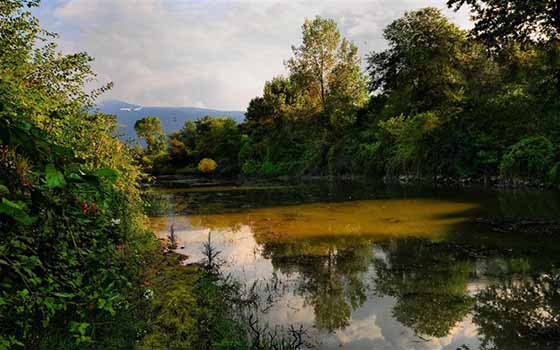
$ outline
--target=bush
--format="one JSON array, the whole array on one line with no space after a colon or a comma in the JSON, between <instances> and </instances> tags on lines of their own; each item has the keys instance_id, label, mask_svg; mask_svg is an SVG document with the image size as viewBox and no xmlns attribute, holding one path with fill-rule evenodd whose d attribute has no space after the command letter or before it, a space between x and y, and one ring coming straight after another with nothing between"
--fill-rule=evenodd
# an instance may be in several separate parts
<instances>
[{"instance_id":1,"label":"bush","mask_svg":"<svg viewBox=\"0 0 560 350\"><path fill-rule=\"evenodd\" d=\"M66 55L58 53L50 35L42 30L30 11L39 1L11 0L0 4L0 176L0 349L120 349L132 347L139 328L136 322L141 281L139 274L146 255L157 243L151 233L146 230L138 184L140 173L128 148L114 137L117 125L116 118L91 111L96 95L109 87L104 87L92 94L85 93L84 84L95 79L89 63L92 59L85 53Z\"/></svg>"},{"instance_id":2,"label":"bush","mask_svg":"<svg viewBox=\"0 0 560 350\"><path fill-rule=\"evenodd\" d=\"M380 130L377 136L379 143L375 152L380 152L384 160L386 171L393 174L406 173L429 173L433 171L434 159L438 150L435 145L434 140L430 138L436 130L440 127L441 121L437 114L431 112L427 112L407 117L402 115L398 117L391 118L386 121L379 122L379 126Z\"/></svg>"},{"instance_id":3,"label":"bush","mask_svg":"<svg viewBox=\"0 0 560 350\"><path fill-rule=\"evenodd\" d=\"M553 164L555 147L548 139L542 136L536 136L534 137L528 137L523 139L511 147L507 153L503 157L500 166L500 171L501 175L507 178L517 178L528 179L533 178L542 180L545 179Z\"/></svg>"},{"instance_id":4,"label":"bush","mask_svg":"<svg viewBox=\"0 0 560 350\"><path fill-rule=\"evenodd\" d=\"M551 169L548 174L548 181L553 184L557 184L556 185L560 184L560 162L556 162L554 166Z\"/></svg>"},{"instance_id":5,"label":"bush","mask_svg":"<svg viewBox=\"0 0 560 350\"><path fill-rule=\"evenodd\" d=\"M216 170L217 166L217 163L212 159L208 158L204 158L199 162L198 167L197 167L200 172L207 174L212 173Z\"/></svg>"}]
</instances>

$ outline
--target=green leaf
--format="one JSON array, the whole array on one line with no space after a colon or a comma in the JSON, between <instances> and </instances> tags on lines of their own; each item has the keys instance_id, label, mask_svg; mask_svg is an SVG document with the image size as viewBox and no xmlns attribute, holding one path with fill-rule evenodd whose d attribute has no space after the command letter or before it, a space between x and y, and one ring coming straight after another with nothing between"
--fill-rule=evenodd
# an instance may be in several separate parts
<instances>
[{"instance_id":1,"label":"green leaf","mask_svg":"<svg viewBox=\"0 0 560 350\"><path fill-rule=\"evenodd\" d=\"M21 223L25 225L29 225L33 223L36 219L36 218L29 216L25 211L25 204L21 202L13 202L3 197L0 203L0 214L4 214Z\"/></svg>"},{"instance_id":2,"label":"green leaf","mask_svg":"<svg viewBox=\"0 0 560 350\"><path fill-rule=\"evenodd\" d=\"M45 173L47 184L48 187L52 189L55 188L60 188L64 187L66 183L64 177L64 175L58 170L57 170L53 164L47 164L46 168L45 169Z\"/></svg>"},{"instance_id":3,"label":"green leaf","mask_svg":"<svg viewBox=\"0 0 560 350\"><path fill-rule=\"evenodd\" d=\"M63 298L71 298L75 297L75 294L71 293L61 292L55 292L57 293L52 293L56 296Z\"/></svg>"},{"instance_id":4,"label":"green leaf","mask_svg":"<svg viewBox=\"0 0 560 350\"><path fill-rule=\"evenodd\" d=\"M10 193L9 189L5 186L1 184L0 185L0 197L2 197L8 195Z\"/></svg>"},{"instance_id":5,"label":"green leaf","mask_svg":"<svg viewBox=\"0 0 560 350\"><path fill-rule=\"evenodd\" d=\"M109 168L101 168L96 170L94 174L99 177L101 177L105 178L112 183L115 182L118 176L118 172L116 170Z\"/></svg>"}]
</instances>

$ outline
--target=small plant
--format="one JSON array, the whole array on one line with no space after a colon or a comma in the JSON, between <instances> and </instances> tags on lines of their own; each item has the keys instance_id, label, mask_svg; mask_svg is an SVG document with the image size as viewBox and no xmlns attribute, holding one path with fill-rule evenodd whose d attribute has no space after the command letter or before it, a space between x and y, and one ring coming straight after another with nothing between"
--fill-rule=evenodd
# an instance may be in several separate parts
<instances>
[{"instance_id":1,"label":"small plant","mask_svg":"<svg viewBox=\"0 0 560 350\"><path fill-rule=\"evenodd\" d=\"M168 237L169 243L169 249L173 249L172 250L177 248L177 242L175 232L174 225L173 223L170 227L170 233Z\"/></svg>"},{"instance_id":2,"label":"small plant","mask_svg":"<svg viewBox=\"0 0 560 350\"><path fill-rule=\"evenodd\" d=\"M213 173L217 168L217 163L212 159L208 158L204 158L199 162L198 167L197 167L199 171L206 174Z\"/></svg>"},{"instance_id":3,"label":"small plant","mask_svg":"<svg viewBox=\"0 0 560 350\"><path fill-rule=\"evenodd\" d=\"M207 272L211 274L218 275L221 267L224 263L218 257L221 251L217 250L212 243L211 232L208 232L208 240L203 245L203 254L205 257L203 263L204 268Z\"/></svg>"}]
</instances>

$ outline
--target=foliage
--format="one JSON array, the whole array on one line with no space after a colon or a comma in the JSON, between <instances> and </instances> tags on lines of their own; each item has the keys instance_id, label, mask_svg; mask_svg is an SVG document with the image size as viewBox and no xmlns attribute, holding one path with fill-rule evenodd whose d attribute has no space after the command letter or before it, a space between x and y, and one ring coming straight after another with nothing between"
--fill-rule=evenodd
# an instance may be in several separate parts
<instances>
[{"instance_id":1,"label":"foliage","mask_svg":"<svg viewBox=\"0 0 560 350\"><path fill-rule=\"evenodd\" d=\"M221 272L220 265L219 252L213 247L209 236L204 253L206 257L199 265L181 265L181 256L174 254L158 255L153 264L155 268L145 276L149 284L145 297L151 300L146 316L147 322L146 333L139 345L138 349L168 349L243 350L247 349L262 350L297 350L303 347L303 330L292 327L287 333L258 322L258 315L262 315L264 309L269 308L272 296L262 297L255 292L257 285L246 287Z\"/></svg>"},{"instance_id":2,"label":"foliage","mask_svg":"<svg viewBox=\"0 0 560 350\"><path fill-rule=\"evenodd\" d=\"M8 0L0 5L0 154L0 233L0 347L33 349L122 347L134 339L138 325L129 316L136 315L132 304L137 300L138 274L142 260L141 255L153 242L150 234L145 230L138 184L139 171L126 147L113 137L116 125L115 118L90 111L94 98L107 87L88 93L83 86L95 78L88 63L92 60L85 54L61 55L50 40L54 35L42 30L30 11L37 1Z\"/></svg>"},{"instance_id":3,"label":"foliage","mask_svg":"<svg viewBox=\"0 0 560 350\"><path fill-rule=\"evenodd\" d=\"M552 168L550 170L548 174L548 178L547 180L551 183L558 185L560 184L560 162L556 162Z\"/></svg>"},{"instance_id":4,"label":"foliage","mask_svg":"<svg viewBox=\"0 0 560 350\"><path fill-rule=\"evenodd\" d=\"M196 168L199 163L206 158L212 159L220 165L217 171L222 174L233 174L239 172L240 166L238 160L238 155L244 141L242 134L238 126L234 120L230 118L207 117L194 121L187 121L182 130L172 133L168 139L168 156L162 159L163 164L159 164L154 171L158 172L169 171L176 171L182 168Z\"/></svg>"},{"instance_id":5,"label":"foliage","mask_svg":"<svg viewBox=\"0 0 560 350\"><path fill-rule=\"evenodd\" d=\"M409 118L402 116L379 122L379 127L380 131L378 137L379 146L378 151L385 153L384 157L387 161L386 169L387 173L419 173L422 168L426 169L426 165L434 163L430 156L434 154L430 144L430 137L440 125L440 119L433 113L422 113Z\"/></svg>"},{"instance_id":6,"label":"foliage","mask_svg":"<svg viewBox=\"0 0 560 350\"><path fill-rule=\"evenodd\" d=\"M147 145L147 149L144 153L144 157L143 159L146 164L152 163L156 157L160 156L165 150L165 137L162 130L161 121L158 117L152 116L147 116L147 117L140 119L135 122L134 128L139 138L144 139Z\"/></svg>"},{"instance_id":7,"label":"foliage","mask_svg":"<svg viewBox=\"0 0 560 350\"><path fill-rule=\"evenodd\" d=\"M552 166L555 153L555 149L551 142L546 138L541 136L536 136L523 139L511 147L504 156L500 165L500 170L502 175L510 178L517 177L527 179L545 179Z\"/></svg>"},{"instance_id":8,"label":"foliage","mask_svg":"<svg viewBox=\"0 0 560 350\"><path fill-rule=\"evenodd\" d=\"M551 348L557 347L560 334L560 301L560 276L556 270L551 273L539 276L533 280L519 283L506 282L490 286L479 293L475 307L473 319L479 325L482 336L481 349L509 349L513 348L522 349L539 347L539 342L549 343Z\"/></svg>"},{"instance_id":9,"label":"foliage","mask_svg":"<svg viewBox=\"0 0 560 350\"><path fill-rule=\"evenodd\" d=\"M461 69L463 64L462 59L467 47L467 40L466 33L443 16L440 11L434 8L427 8L416 11L408 12L401 18L394 21L384 31L384 36L390 47L384 51L371 53L368 57L368 70L370 74L370 91L375 92L379 91L389 97L385 107L391 109L389 113L397 114L423 112L435 108L440 108L456 101L462 97L463 76Z\"/></svg>"},{"instance_id":10,"label":"foliage","mask_svg":"<svg viewBox=\"0 0 560 350\"><path fill-rule=\"evenodd\" d=\"M519 1L449 0L449 6L470 6L475 17L475 28L469 32L450 22L437 8L426 8L408 12L388 25L384 32L389 48L366 55L369 79L363 74L357 46L342 37L334 20L318 17L306 20L302 27L302 44L292 47L293 55L285 64L289 75L274 77L265 84L262 95L249 101L245 120L240 126L229 120L207 118L185 124L182 130L171 135L168 142L168 154L152 161L159 172L172 171L191 172L204 157L216 160L219 174L270 177L312 175L399 175L461 177L486 179L496 176L530 176L555 182L548 154L530 163L534 170L520 169L521 174L508 173L517 167L512 145L538 134L549 140L553 148L560 143L560 104L557 99L559 78L555 14L549 2L536 0L530 7Z\"/></svg>"},{"instance_id":11,"label":"foliage","mask_svg":"<svg viewBox=\"0 0 560 350\"><path fill-rule=\"evenodd\" d=\"M213 160L209 158L204 158L199 162L198 167L197 167L199 171L206 174L211 173L215 171L217 167L217 163Z\"/></svg>"},{"instance_id":12,"label":"foliage","mask_svg":"<svg viewBox=\"0 0 560 350\"><path fill-rule=\"evenodd\" d=\"M522 0L510 0L506 1L486 0L448 0L448 5L457 9L467 5L471 8L475 24L474 33L481 38L490 44L501 43L512 41L546 40L560 38L560 21L559 8L557 2L545 0L533 0L529 2Z\"/></svg>"},{"instance_id":13,"label":"foliage","mask_svg":"<svg viewBox=\"0 0 560 350\"><path fill-rule=\"evenodd\" d=\"M336 171L336 160L333 156L340 147L339 141L343 135L356 125L359 111L367 102L366 78L361 71L360 62L356 45L341 37L336 24L333 20L316 17L314 20L307 19L302 27L303 43L298 47L293 47L293 57L285 63L289 73L289 77L276 77L265 84L263 95L252 100L249 105L243 127L250 139L251 150L245 150L242 168L245 174L256 174L270 176Z\"/></svg>"}]
</instances>

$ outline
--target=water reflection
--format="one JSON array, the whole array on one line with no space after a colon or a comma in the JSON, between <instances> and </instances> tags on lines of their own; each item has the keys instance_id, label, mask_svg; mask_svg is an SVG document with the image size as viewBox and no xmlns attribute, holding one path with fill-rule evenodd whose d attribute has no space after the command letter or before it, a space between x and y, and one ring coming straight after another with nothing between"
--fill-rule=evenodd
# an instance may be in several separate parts
<instances>
[{"instance_id":1,"label":"water reflection","mask_svg":"<svg viewBox=\"0 0 560 350\"><path fill-rule=\"evenodd\" d=\"M282 286L280 296L267 317L269 322L281 325L299 323L309 328L322 349L557 349L560 336L559 280L547 275L560 260L558 236L535 237L513 232L505 236L471 220L480 217L505 217L519 212L526 216L551 218L550 208L558 208L558 200L548 195L541 196L544 203L533 205L540 197L529 193L529 200L521 198L519 193L494 193L482 192L456 193L407 189L387 189L355 187L306 187L284 187L165 191L164 198L175 206L172 213L152 218L153 227L164 237L172 224L179 242L179 251L194 261L200 259L200 248L209 231L228 263L227 268L234 276L248 282L277 276ZM523 205L532 209L523 211Z\"/></svg>"},{"instance_id":2,"label":"water reflection","mask_svg":"<svg viewBox=\"0 0 560 350\"><path fill-rule=\"evenodd\" d=\"M507 280L487 288L477 295L477 301L474 311L474 320L480 328L482 338L481 349L560 349L560 274L555 274L543 274L537 278L529 281L517 281Z\"/></svg>"},{"instance_id":3,"label":"water reflection","mask_svg":"<svg viewBox=\"0 0 560 350\"><path fill-rule=\"evenodd\" d=\"M376 289L379 293L395 297L397 301L393 309L393 315L398 321L414 330L417 334L432 337L444 337L461 321L465 318L472 306L474 301L468 290L469 282L473 280L473 276L475 261L465 253L443 243L433 243L429 241L413 239L404 239L383 245L385 254L383 258L376 261Z\"/></svg>"},{"instance_id":4,"label":"water reflection","mask_svg":"<svg viewBox=\"0 0 560 350\"><path fill-rule=\"evenodd\" d=\"M366 240L353 240L349 242L341 242L333 239L325 241L309 241L302 245L297 242L280 242L268 241L263 244L263 257L270 259L274 269L286 275L296 273L299 277L295 289L295 293L303 298L305 304L312 306L315 319L315 326L320 330L331 332L348 326L351 313L363 305L367 298L368 286L367 274L371 263L372 251L370 242Z\"/></svg>"}]
</instances>

